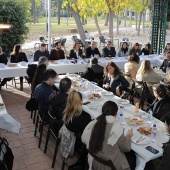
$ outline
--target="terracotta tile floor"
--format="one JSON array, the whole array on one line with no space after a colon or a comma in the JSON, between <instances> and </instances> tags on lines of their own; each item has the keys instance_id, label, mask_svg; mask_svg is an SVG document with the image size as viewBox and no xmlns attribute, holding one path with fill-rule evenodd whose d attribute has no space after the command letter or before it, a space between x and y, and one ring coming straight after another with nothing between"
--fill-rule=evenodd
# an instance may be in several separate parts
<instances>
[{"instance_id":1,"label":"terracotta tile floor","mask_svg":"<svg viewBox=\"0 0 170 170\"><path fill-rule=\"evenodd\" d=\"M13 170L51 170L52 156L48 150L46 154L43 153L46 135L44 132L42 144L40 150L38 147L38 137L34 137L34 125L31 118L30 117L30 112L28 112L25 108L26 100L27 102L30 97L30 89L29 85L24 83L24 90L22 91L19 90L19 84L17 89L15 89L14 85L12 85L10 81L8 84L7 89L6 86L2 87L1 94L6 106L8 113L16 120L21 124L21 127L20 134L16 134L11 132L6 132L8 131L0 129L0 135L5 137L7 139L12 150L14 155L14 161ZM61 169L62 159L60 153L58 153L57 156L55 167L54 169L57 170ZM49 142L50 148L53 152L54 150L54 139L51 137Z\"/></svg>"}]
</instances>

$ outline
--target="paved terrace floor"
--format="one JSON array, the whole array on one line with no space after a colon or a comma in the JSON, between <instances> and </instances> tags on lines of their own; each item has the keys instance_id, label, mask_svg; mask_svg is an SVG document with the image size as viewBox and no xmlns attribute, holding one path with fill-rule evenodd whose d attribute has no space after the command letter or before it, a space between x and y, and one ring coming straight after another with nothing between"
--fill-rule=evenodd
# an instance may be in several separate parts
<instances>
[{"instance_id":1,"label":"paved terrace floor","mask_svg":"<svg viewBox=\"0 0 170 170\"><path fill-rule=\"evenodd\" d=\"M19 84L17 89L14 88L16 87L10 83L12 82L8 82L8 85L6 89L6 86L2 87L1 94L6 106L8 113L21 124L21 129L19 134L17 134L0 129L0 135L8 140L10 146L13 152L14 156L14 161L13 170L52 170L51 166L52 160L52 156L48 150L46 154L43 153L45 143L46 133L44 133L43 138L42 144L40 150L38 147L38 137L34 137L34 127L35 127L30 116L30 112L29 112L25 109L25 105L28 100L30 97L30 89L29 85L24 83L24 90L22 91L19 90ZM54 170L61 170L62 160L60 153L58 152L55 166ZM53 138L51 137L49 142L50 148L50 150L54 151L54 146L55 146ZM73 158L71 161L73 164Z\"/></svg>"}]
</instances>

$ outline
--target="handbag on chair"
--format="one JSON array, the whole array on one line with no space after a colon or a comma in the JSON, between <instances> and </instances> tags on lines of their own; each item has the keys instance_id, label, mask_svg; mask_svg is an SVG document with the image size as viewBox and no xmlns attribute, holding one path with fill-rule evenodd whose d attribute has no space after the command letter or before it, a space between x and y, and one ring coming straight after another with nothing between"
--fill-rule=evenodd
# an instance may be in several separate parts
<instances>
[{"instance_id":1,"label":"handbag on chair","mask_svg":"<svg viewBox=\"0 0 170 170\"><path fill-rule=\"evenodd\" d=\"M29 111L38 110L38 106L34 97L31 98L31 99L27 101L25 108Z\"/></svg>"}]
</instances>

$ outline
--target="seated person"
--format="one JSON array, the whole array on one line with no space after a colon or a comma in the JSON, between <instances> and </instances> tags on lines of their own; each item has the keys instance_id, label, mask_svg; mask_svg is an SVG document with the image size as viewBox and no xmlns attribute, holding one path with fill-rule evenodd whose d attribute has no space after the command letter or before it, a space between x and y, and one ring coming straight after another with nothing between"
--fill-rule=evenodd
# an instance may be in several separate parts
<instances>
[{"instance_id":1,"label":"seated person","mask_svg":"<svg viewBox=\"0 0 170 170\"><path fill-rule=\"evenodd\" d=\"M79 43L75 43L72 50L70 50L69 58L72 59L77 59L81 57L82 57L82 49L80 49L80 44Z\"/></svg>"},{"instance_id":2,"label":"seated person","mask_svg":"<svg viewBox=\"0 0 170 170\"><path fill-rule=\"evenodd\" d=\"M7 57L3 51L1 45L0 47L0 63L2 63L6 65L8 61ZM5 85L7 81L10 81L12 79L10 78L5 78L1 81L0 85L0 89L1 91L1 87Z\"/></svg>"},{"instance_id":3,"label":"seated person","mask_svg":"<svg viewBox=\"0 0 170 170\"><path fill-rule=\"evenodd\" d=\"M170 52L170 42L169 44L168 42L163 50L163 55L166 56L166 54L169 50Z\"/></svg>"},{"instance_id":4,"label":"seated person","mask_svg":"<svg viewBox=\"0 0 170 170\"><path fill-rule=\"evenodd\" d=\"M161 70L162 68L162 71L166 73L166 69L168 68L169 70L170 64L170 50L166 52L166 59L165 59L160 67Z\"/></svg>"},{"instance_id":5,"label":"seated person","mask_svg":"<svg viewBox=\"0 0 170 170\"><path fill-rule=\"evenodd\" d=\"M103 55L102 53L103 57L115 57L116 55L115 47L111 47L111 41L108 41L107 44L107 46L102 49L102 50Z\"/></svg>"},{"instance_id":6,"label":"seated person","mask_svg":"<svg viewBox=\"0 0 170 170\"><path fill-rule=\"evenodd\" d=\"M22 62L23 61L28 62L26 55L23 51L22 53L22 49L20 44L18 44L14 46L13 51L10 56L10 61L11 63L15 63ZM20 89L22 92L23 88L23 77L20 77Z\"/></svg>"},{"instance_id":7,"label":"seated person","mask_svg":"<svg viewBox=\"0 0 170 170\"><path fill-rule=\"evenodd\" d=\"M56 42L55 45L55 49L51 51L50 56L50 60L54 60L65 59L64 52L61 48L61 43L60 42Z\"/></svg>"},{"instance_id":8,"label":"seated person","mask_svg":"<svg viewBox=\"0 0 170 170\"><path fill-rule=\"evenodd\" d=\"M149 108L152 108L153 112L153 116L158 119L162 121L164 121L165 118L167 114L170 109L170 98L167 94L166 87L164 85L160 84L157 84L153 86L153 91L154 95L156 98L153 102L149 107L147 110L149 110Z\"/></svg>"},{"instance_id":9,"label":"seated person","mask_svg":"<svg viewBox=\"0 0 170 170\"><path fill-rule=\"evenodd\" d=\"M128 89L126 88L129 87L129 82L125 79L117 65L113 62L109 62L106 64L105 73L105 77L103 83L103 87L107 90L113 92L115 95L120 96L122 92L122 90Z\"/></svg>"},{"instance_id":10,"label":"seated person","mask_svg":"<svg viewBox=\"0 0 170 170\"><path fill-rule=\"evenodd\" d=\"M125 73L125 77L129 82L131 79L132 78L136 78L136 75L139 68L139 63L140 59L138 55L131 55L128 57L128 61L129 62L125 63L124 67Z\"/></svg>"},{"instance_id":11,"label":"seated person","mask_svg":"<svg viewBox=\"0 0 170 170\"><path fill-rule=\"evenodd\" d=\"M42 83L43 79L44 72L46 71L46 67L48 67L44 64L41 64L37 66L34 77L33 78L31 85L31 90L33 95L34 93L34 91L37 85Z\"/></svg>"},{"instance_id":12,"label":"seated person","mask_svg":"<svg viewBox=\"0 0 170 170\"><path fill-rule=\"evenodd\" d=\"M153 54L153 50L150 43L149 43L144 46L146 47L142 49L141 54L143 53L144 55L148 55Z\"/></svg>"},{"instance_id":13,"label":"seated person","mask_svg":"<svg viewBox=\"0 0 170 170\"><path fill-rule=\"evenodd\" d=\"M143 61L142 61L141 65L136 75L136 80L139 81L144 81L152 84L159 83L162 79L162 77L155 72L151 67L151 64L149 60L145 60Z\"/></svg>"},{"instance_id":14,"label":"seated person","mask_svg":"<svg viewBox=\"0 0 170 170\"><path fill-rule=\"evenodd\" d=\"M117 56L119 57L122 57L129 56L129 51L127 42L123 42L120 49L119 48L118 52Z\"/></svg>"},{"instance_id":15,"label":"seated person","mask_svg":"<svg viewBox=\"0 0 170 170\"><path fill-rule=\"evenodd\" d=\"M27 79L28 83L32 83L33 78L35 74L37 66L37 64L28 64L27 72L26 70L28 77L27 75ZM38 65L45 64L47 67L49 60L48 62L48 58L44 56L42 57L40 57L38 61Z\"/></svg>"},{"instance_id":16,"label":"seated person","mask_svg":"<svg viewBox=\"0 0 170 170\"><path fill-rule=\"evenodd\" d=\"M63 116L63 112L66 107L67 100L69 92L71 88L71 84L72 84L70 79L68 78L64 78L62 79L61 80L59 86L59 91L57 92L55 91L50 95L49 100L50 108L49 106L49 111L53 117L55 117L61 122L62 122Z\"/></svg>"},{"instance_id":17,"label":"seated person","mask_svg":"<svg viewBox=\"0 0 170 170\"><path fill-rule=\"evenodd\" d=\"M89 114L85 112L82 108L83 101L82 100L82 95L81 93L74 90L73 90L69 93L68 97L66 107L63 113L63 123L66 125L67 129L75 134L76 138L75 148L82 148L83 145L81 141L81 136L84 130L87 125L91 120L91 118Z\"/></svg>"},{"instance_id":18,"label":"seated person","mask_svg":"<svg viewBox=\"0 0 170 170\"><path fill-rule=\"evenodd\" d=\"M87 48L86 49L86 55L85 53L86 57L86 58L95 57L96 56L101 57L101 55L97 47L96 46L96 42L94 41L92 41L91 44L92 45Z\"/></svg>"},{"instance_id":19,"label":"seated person","mask_svg":"<svg viewBox=\"0 0 170 170\"><path fill-rule=\"evenodd\" d=\"M163 156L160 157L155 159L148 162L147 163L144 170L169 170L170 168L170 160L169 162L170 154L170 139L168 142L164 143L163 144ZM170 117L169 114L166 118L165 116L165 123L166 129L168 132L169 135L170 131Z\"/></svg>"},{"instance_id":20,"label":"seated person","mask_svg":"<svg viewBox=\"0 0 170 170\"><path fill-rule=\"evenodd\" d=\"M90 59L90 65L85 72L81 74L81 77L86 79L90 81L95 81L96 79L98 80L102 80L103 78L103 72L104 68L102 66L98 65L98 59L93 57Z\"/></svg>"},{"instance_id":21,"label":"seated person","mask_svg":"<svg viewBox=\"0 0 170 170\"><path fill-rule=\"evenodd\" d=\"M54 70L50 69L49 69L45 71L43 77L43 82L41 84L37 85L34 91L34 96L38 105L38 114L42 117L40 118L44 118L44 121L48 124L50 119L48 114L49 106L49 100L48 102L49 96L53 93L53 89L52 87L54 83L56 78L57 78L57 74Z\"/></svg>"},{"instance_id":22,"label":"seated person","mask_svg":"<svg viewBox=\"0 0 170 170\"><path fill-rule=\"evenodd\" d=\"M141 54L141 51L139 43L135 43L131 49L130 50L129 55L130 55L134 54L139 55Z\"/></svg>"},{"instance_id":23,"label":"seated person","mask_svg":"<svg viewBox=\"0 0 170 170\"><path fill-rule=\"evenodd\" d=\"M40 48L40 49L35 51L34 56L34 61L38 61L40 57L44 56L48 58L49 60L49 51L46 50L46 44L45 43L41 43Z\"/></svg>"},{"instance_id":24,"label":"seated person","mask_svg":"<svg viewBox=\"0 0 170 170\"><path fill-rule=\"evenodd\" d=\"M85 31L85 33L86 39L90 40L91 38L90 33L89 35L88 31Z\"/></svg>"},{"instance_id":25,"label":"seated person","mask_svg":"<svg viewBox=\"0 0 170 170\"><path fill-rule=\"evenodd\" d=\"M85 143L88 150L92 153L106 160L111 160L117 170L130 170L131 168L125 155L124 152L130 152L131 148L131 137L133 136L133 132L132 130L128 130L126 135L124 135L124 129L122 124L117 119L117 117L118 107L116 103L112 101L106 101L102 107L102 114L94 120L89 123L86 127L83 133L81 138L83 143ZM88 159L89 161L89 167L95 169L109 169L104 165L100 163L93 159ZM135 169L135 161L134 159L134 164L132 169Z\"/></svg>"}]
</instances>

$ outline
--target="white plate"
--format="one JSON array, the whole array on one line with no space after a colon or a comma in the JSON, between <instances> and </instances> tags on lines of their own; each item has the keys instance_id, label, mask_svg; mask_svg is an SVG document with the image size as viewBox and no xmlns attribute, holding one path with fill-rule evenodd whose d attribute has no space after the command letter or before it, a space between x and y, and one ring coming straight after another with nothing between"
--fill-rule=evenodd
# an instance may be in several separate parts
<instances>
[{"instance_id":1,"label":"white plate","mask_svg":"<svg viewBox=\"0 0 170 170\"><path fill-rule=\"evenodd\" d=\"M96 109L100 107L100 104L98 103L91 103L87 106L91 109Z\"/></svg>"},{"instance_id":2,"label":"white plate","mask_svg":"<svg viewBox=\"0 0 170 170\"><path fill-rule=\"evenodd\" d=\"M141 137L139 136L133 136L131 139L133 143L134 143L138 145L145 145L150 143L150 138L145 136L142 137L143 140L142 140L138 142L136 141ZM138 143L136 143L136 142L137 142Z\"/></svg>"},{"instance_id":3,"label":"white plate","mask_svg":"<svg viewBox=\"0 0 170 170\"><path fill-rule=\"evenodd\" d=\"M107 92L103 91L102 93L101 91L101 95L106 96L110 96L114 94L111 92Z\"/></svg>"}]
</instances>

